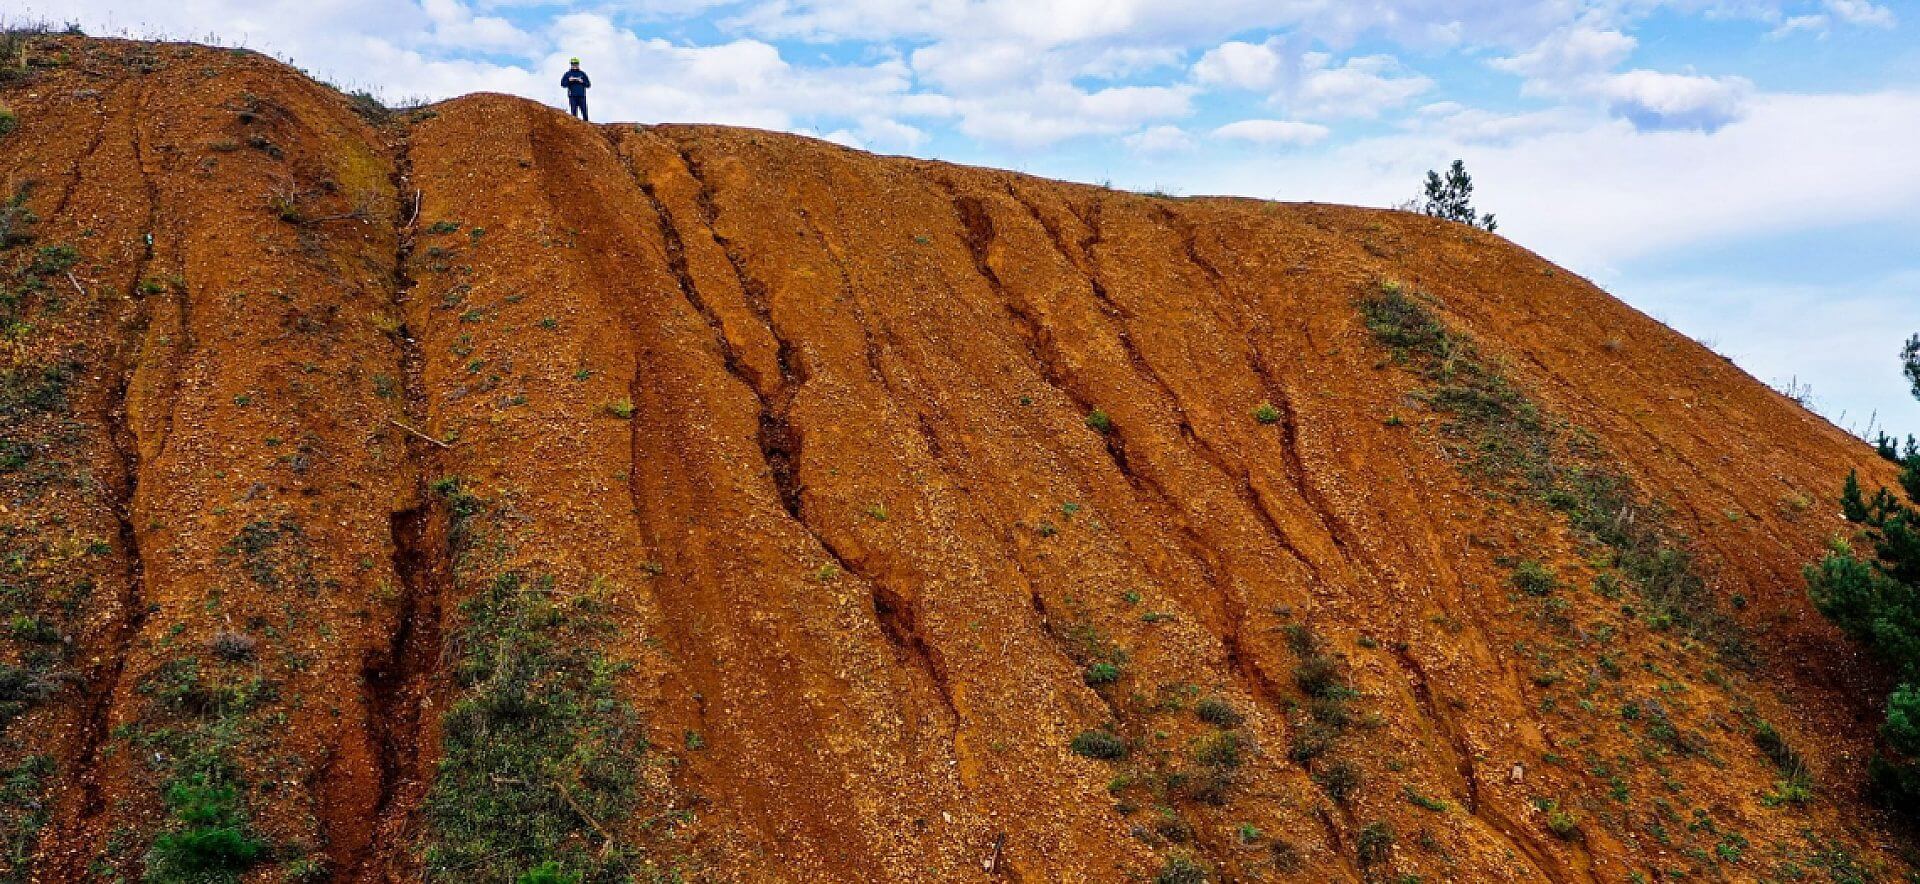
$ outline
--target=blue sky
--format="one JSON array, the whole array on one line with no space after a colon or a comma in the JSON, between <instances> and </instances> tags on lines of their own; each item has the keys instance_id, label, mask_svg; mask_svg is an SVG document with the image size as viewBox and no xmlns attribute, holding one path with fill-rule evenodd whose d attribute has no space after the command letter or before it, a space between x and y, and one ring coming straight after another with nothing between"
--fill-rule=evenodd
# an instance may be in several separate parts
<instances>
[{"instance_id":1,"label":"blue sky","mask_svg":"<svg viewBox=\"0 0 1920 884\"><path fill-rule=\"evenodd\" d=\"M1502 232L1734 359L1763 382L1810 384L1817 409L1844 425L1920 433L1920 404L1909 398L1894 355L1920 318L1920 4L1909 0L1124 0L634 0L619 3L516 0L65 0L58 4L0 0L5 18L77 19L93 33L219 41L274 53L342 86L370 88L392 100L495 90L561 103L556 81L570 55L584 58L597 120L734 123L801 132L880 152L932 157L1130 188L1389 206L1415 197L1423 172L1461 156L1476 176L1478 205L1499 215Z\"/></svg>"}]
</instances>

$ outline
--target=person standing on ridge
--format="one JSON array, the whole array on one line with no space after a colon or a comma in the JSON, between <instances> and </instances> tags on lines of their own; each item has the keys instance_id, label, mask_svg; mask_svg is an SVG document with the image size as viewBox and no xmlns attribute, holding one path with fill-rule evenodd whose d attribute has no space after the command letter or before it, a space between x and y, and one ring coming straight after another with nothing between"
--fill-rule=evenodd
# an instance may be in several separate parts
<instances>
[{"instance_id":1,"label":"person standing on ridge","mask_svg":"<svg viewBox=\"0 0 1920 884\"><path fill-rule=\"evenodd\" d=\"M580 59L574 58L570 61L571 66L561 79L560 84L568 93L570 113L584 121L589 120L586 97L586 91L591 85L590 80L580 67Z\"/></svg>"}]
</instances>

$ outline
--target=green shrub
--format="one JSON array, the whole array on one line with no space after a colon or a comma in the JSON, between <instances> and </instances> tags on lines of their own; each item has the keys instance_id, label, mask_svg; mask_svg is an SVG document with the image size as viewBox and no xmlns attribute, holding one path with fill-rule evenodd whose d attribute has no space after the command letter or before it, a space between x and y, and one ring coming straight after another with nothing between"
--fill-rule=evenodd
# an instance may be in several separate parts
<instances>
[{"instance_id":1,"label":"green shrub","mask_svg":"<svg viewBox=\"0 0 1920 884\"><path fill-rule=\"evenodd\" d=\"M1304 865L1299 849L1288 840L1281 838L1274 838L1270 843L1270 851L1275 870L1284 873L1298 872Z\"/></svg>"},{"instance_id":2,"label":"green shrub","mask_svg":"<svg viewBox=\"0 0 1920 884\"><path fill-rule=\"evenodd\" d=\"M1295 681L1297 686L1308 695L1316 697L1326 697L1343 685L1337 662L1331 657L1317 653L1300 660L1295 670Z\"/></svg>"},{"instance_id":3,"label":"green shrub","mask_svg":"<svg viewBox=\"0 0 1920 884\"><path fill-rule=\"evenodd\" d=\"M1551 833L1564 840L1572 840L1580 835L1579 820L1574 814L1559 807L1557 802L1547 802L1544 807L1546 826Z\"/></svg>"},{"instance_id":4,"label":"green shrub","mask_svg":"<svg viewBox=\"0 0 1920 884\"><path fill-rule=\"evenodd\" d=\"M1360 866L1364 869L1384 863L1390 858L1395 838L1391 825L1384 821L1373 821L1364 826L1358 835L1356 848Z\"/></svg>"},{"instance_id":5,"label":"green shrub","mask_svg":"<svg viewBox=\"0 0 1920 884\"><path fill-rule=\"evenodd\" d=\"M1207 869L1186 854L1176 853L1168 856L1161 870L1154 879L1154 884L1204 884L1207 880Z\"/></svg>"},{"instance_id":6,"label":"green shrub","mask_svg":"<svg viewBox=\"0 0 1920 884\"><path fill-rule=\"evenodd\" d=\"M1120 668L1112 663L1104 662L1096 662L1086 667L1083 673L1083 678L1086 684L1092 687L1099 687L1114 683L1120 678L1121 672Z\"/></svg>"},{"instance_id":7,"label":"green shrub","mask_svg":"<svg viewBox=\"0 0 1920 884\"><path fill-rule=\"evenodd\" d=\"M1294 674L1296 685L1311 697L1342 700L1352 695L1346 684L1337 660L1322 650L1319 639L1310 628L1300 624L1289 624L1285 629L1289 646L1298 659Z\"/></svg>"},{"instance_id":8,"label":"green shrub","mask_svg":"<svg viewBox=\"0 0 1920 884\"><path fill-rule=\"evenodd\" d=\"M173 828L155 838L149 856L149 880L164 882L215 881L238 880L239 874L262 858L266 852L266 844L249 834L234 786L211 784L203 774L173 783L167 790L166 801L173 815Z\"/></svg>"},{"instance_id":9,"label":"green shrub","mask_svg":"<svg viewBox=\"0 0 1920 884\"><path fill-rule=\"evenodd\" d=\"M1113 428L1113 424L1109 415L1099 408L1095 408L1087 416L1085 420L1086 426L1100 433L1105 434L1111 432Z\"/></svg>"},{"instance_id":10,"label":"green shrub","mask_svg":"<svg viewBox=\"0 0 1920 884\"><path fill-rule=\"evenodd\" d=\"M1802 777L1790 777L1776 782L1772 790L1761 796L1762 803L1768 807L1779 807L1784 805L1803 806L1811 802L1813 795L1811 782Z\"/></svg>"},{"instance_id":11,"label":"green shrub","mask_svg":"<svg viewBox=\"0 0 1920 884\"><path fill-rule=\"evenodd\" d=\"M66 410L69 406L68 391L80 368L78 363L58 362L53 364L25 365L18 368L0 368L0 426L8 426L10 422Z\"/></svg>"},{"instance_id":12,"label":"green shrub","mask_svg":"<svg viewBox=\"0 0 1920 884\"><path fill-rule=\"evenodd\" d=\"M32 666L22 667L0 662L0 728L36 704L51 698L60 691L62 683L54 674Z\"/></svg>"},{"instance_id":13,"label":"green shrub","mask_svg":"<svg viewBox=\"0 0 1920 884\"><path fill-rule=\"evenodd\" d=\"M632 418L636 408L630 399L623 398L603 404L603 410L609 415L623 420Z\"/></svg>"},{"instance_id":14,"label":"green shrub","mask_svg":"<svg viewBox=\"0 0 1920 884\"><path fill-rule=\"evenodd\" d=\"M1339 733L1337 728L1318 720L1310 720L1293 729L1290 739L1289 757L1297 763L1305 763L1321 756L1330 751Z\"/></svg>"},{"instance_id":15,"label":"green shrub","mask_svg":"<svg viewBox=\"0 0 1920 884\"><path fill-rule=\"evenodd\" d=\"M1219 769L1228 770L1240 767L1243 762L1242 753L1242 741L1237 733L1229 731L1211 733L1196 741L1193 755L1196 762L1204 766Z\"/></svg>"},{"instance_id":16,"label":"green shrub","mask_svg":"<svg viewBox=\"0 0 1920 884\"><path fill-rule=\"evenodd\" d=\"M1558 586L1558 581L1553 571L1542 563L1534 560L1523 560L1516 566L1511 577L1512 584L1527 595L1541 597L1551 595Z\"/></svg>"},{"instance_id":17,"label":"green shrub","mask_svg":"<svg viewBox=\"0 0 1920 884\"><path fill-rule=\"evenodd\" d=\"M50 820L52 809L48 794L57 766L52 756L37 754L25 757L16 765L0 767L0 850L13 860L11 870L0 858L0 880L10 870L19 881L27 879L28 866L40 833Z\"/></svg>"},{"instance_id":18,"label":"green shrub","mask_svg":"<svg viewBox=\"0 0 1920 884\"><path fill-rule=\"evenodd\" d=\"M1281 412L1270 403L1264 402L1255 407L1252 413L1256 421L1264 425L1268 425L1278 422L1281 418Z\"/></svg>"},{"instance_id":19,"label":"green shrub","mask_svg":"<svg viewBox=\"0 0 1920 884\"><path fill-rule=\"evenodd\" d=\"M567 871L558 861L549 860L530 869L517 877L515 884L579 884L581 876L577 873Z\"/></svg>"},{"instance_id":20,"label":"green shrub","mask_svg":"<svg viewBox=\"0 0 1920 884\"><path fill-rule=\"evenodd\" d=\"M27 272L37 276L43 276L63 273L77 264L80 257L76 249L67 245L50 245L40 248L36 253L33 261Z\"/></svg>"},{"instance_id":21,"label":"green shrub","mask_svg":"<svg viewBox=\"0 0 1920 884\"><path fill-rule=\"evenodd\" d=\"M1084 757L1101 760L1113 760L1121 758L1127 754L1128 748L1124 740L1116 734L1106 730L1087 730L1075 736L1070 743L1070 749L1073 753Z\"/></svg>"},{"instance_id":22,"label":"green shrub","mask_svg":"<svg viewBox=\"0 0 1920 884\"><path fill-rule=\"evenodd\" d=\"M1403 788L1403 793L1409 803L1427 810L1437 812L1446 812L1449 808L1448 803L1443 800L1424 795L1411 786Z\"/></svg>"},{"instance_id":23,"label":"green shrub","mask_svg":"<svg viewBox=\"0 0 1920 884\"><path fill-rule=\"evenodd\" d=\"M1361 786L1362 776L1357 767L1345 761L1335 761L1312 775L1313 780L1321 786L1334 801L1343 803Z\"/></svg>"},{"instance_id":24,"label":"green shrub","mask_svg":"<svg viewBox=\"0 0 1920 884\"><path fill-rule=\"evenodd\" d=\"M1222 698L1210 696L1199 700L1195 706L1195 712L1198 718L1207 723L1223 728L1231 728L1239 726L1245 717Z\"/></svg>"},{"instance_id":25,"label":"green shrub","mask_svg":"<svg viewBox=\"0 0 1920 884\"><path fill-rule=\"evenodd\" d=\"M15 113L4 104L0 104L0 138L14 131L18 125L18 119Z\"/></svg>"},{"instance_id":26,"label":"green shrub","mask_svg":"<svg viewBox=\"0 0 1920 884\"><path fill-rule=\"evenodd\" d=\"M1351 723L1351 716L1343 695L1331 695L1311 698L1307 707L1314 721L1341 730Z\"/></svg>"}]
</instances>

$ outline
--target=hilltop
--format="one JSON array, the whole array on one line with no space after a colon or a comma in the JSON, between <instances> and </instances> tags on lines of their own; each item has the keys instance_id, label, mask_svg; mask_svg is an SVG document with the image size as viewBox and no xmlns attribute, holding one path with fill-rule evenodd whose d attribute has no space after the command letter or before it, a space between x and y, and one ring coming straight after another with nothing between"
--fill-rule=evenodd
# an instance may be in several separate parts
<instances>
[{"instance_id":1,"label":"hilltop","mask_svg":"<svg viewBox=\"0 0 1920 884\"><path fill-rule=\"evenodd\" d=\"M0 879L43 880L1332 881L1902 880L1910 838L1861 794L1886 678L1808 605L1800 569L1846 528L1833 497L1847 472L1890 486L1894 470L1867 446L1585 281L1490 233L1400 212L1219 198L1170 199L861 151L794 136L711 126L588 125L525 99L477 94L402 113L345 96L257 53L39 35L0 92L18 125L0 140L5 347L0 532L6 543L0 662Z\"/></svg>"}]
</instances>

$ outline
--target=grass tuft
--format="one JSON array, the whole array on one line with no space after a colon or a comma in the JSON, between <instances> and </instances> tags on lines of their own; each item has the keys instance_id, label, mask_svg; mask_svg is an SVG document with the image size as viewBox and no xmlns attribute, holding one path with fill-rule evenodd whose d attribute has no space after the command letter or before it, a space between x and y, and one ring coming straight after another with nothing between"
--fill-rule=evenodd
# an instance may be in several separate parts
<instances>
[{"instance_id":1,"label":"grass tuft","mask_svg":"<svg viewBox=\"0 0 1920 884\"><path fill-rule=\"evenodd\" d=\"M1125 756L1129 748L1121 737L1107 730L1089 730L1076 735L1071 741L1069 747L1074 754L1097 760L1116 760Z\"/></svg>"}]
</instances>

